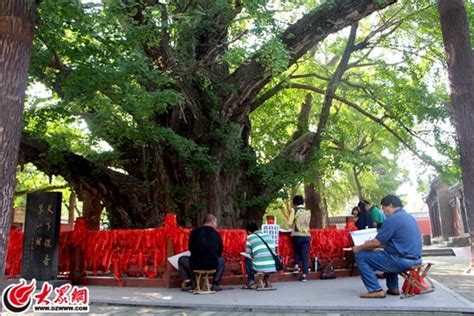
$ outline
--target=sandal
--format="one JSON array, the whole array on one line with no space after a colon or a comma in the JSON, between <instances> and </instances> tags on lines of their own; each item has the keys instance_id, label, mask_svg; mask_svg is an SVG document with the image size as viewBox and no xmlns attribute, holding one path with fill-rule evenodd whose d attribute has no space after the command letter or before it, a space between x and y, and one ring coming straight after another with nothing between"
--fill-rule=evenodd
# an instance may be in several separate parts
<instances>
[{"instance_id":1,"label":"sandal","mask_svg":"<svg viewBox=\"0 0 474 316\"><path fill-rule=\"evenodd\" d=\"M242 285L241 289L255 290L257 287L257 283L253 282L251 283L249 283Z\"/></svg>"},{"instance_id":2,"label":"sandal","mask_svg":"<svg viewBox=\"0 0 474 316\"><path fill-rule=\"evenodd\" d=\"M268 287L259 288L255 289L258 291L263 291L276 290L276 288L272 286Z\"/></svg>"}]
</instances>

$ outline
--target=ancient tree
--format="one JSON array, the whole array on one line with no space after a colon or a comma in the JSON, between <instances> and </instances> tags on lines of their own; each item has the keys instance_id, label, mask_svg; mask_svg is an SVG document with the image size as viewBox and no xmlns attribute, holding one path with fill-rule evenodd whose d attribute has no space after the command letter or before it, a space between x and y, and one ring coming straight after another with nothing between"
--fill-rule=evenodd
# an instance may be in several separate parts
<instances>
[{"instance_id":1,"label":"ancient tree","mask_svg":"<svg viewBox=\"0 0 474 316\"><path fill-rule=\"evenodd\" d=\"M271 80L296 63L304 54L329 35L397 1L359 0L329 1L307 13L292 24L274 27L276 34L262 36L266 41L237 64L238 55L233 44L248 33L248 27L256 27L251 23L245 24L247 19L264 19L268 8L258 1L245 3L238 1L172 1L167 4L156 1L137 1L126 5L119 1L104 2L100 17L108 20L91 17L94 9L75 8L61 12L65 17L67 43L57 39L48 24L62 23L40 13L36 55L38 63L31 73L53 90L60 100L58 105L63 113L84 119L92 133L108 143L113 149L113 159L77 153L70 150L73 146L31 131L25 131L21 148L23 162L32 162L47 174L61 174L74 188L80 198L87 195L96 199L107 209L113 227L153 227L159 224L167 211L177 212L180 224L197 224L207 211L216 214L224 226L239 226L248 221L260 221L266 206L283 186L294 180L295 176L307 163L320 140L320 133L306 132L294 139L270 162L260 163L249 143L251 131L249 113L256 108L255 99ZM89 25L88 29L78 27L79 21Z\"/></svg>"},{"instance_id":2,"label":"ancient tree","mask_svg":"<svg viewBox=\"0 0 474 316\"><path fill-rule=\"evenodd\" d=\"M469 26L464 0L439 0L438 6L444 43L446 52L446 58L448 69L449 81L451 92L451 102L449 105L449 109L453 117L459 146L465 203L468 214L468 221L471 243L471 270L474 265L474 63Z\"/></svg>"}]
</instances>

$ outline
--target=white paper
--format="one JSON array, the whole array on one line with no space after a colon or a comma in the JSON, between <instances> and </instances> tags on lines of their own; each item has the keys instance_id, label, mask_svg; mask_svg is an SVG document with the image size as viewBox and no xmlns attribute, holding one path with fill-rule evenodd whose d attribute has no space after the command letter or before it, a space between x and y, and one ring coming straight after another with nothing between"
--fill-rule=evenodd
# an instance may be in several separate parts
<instances>
[{"instance_id":1,"label":"white paper","mask_svg":"<svg viewBox=\"0 0 474 316\"><path fill-rule=\"evenodd\" d=\"M191 255L190 251L186 251L181 253L180 253L170 257L167 259L172 266L177 270L178 270L178 261L180 257L185 256L189 256Z\"/></svg>"},{"instance_id":2,"label":"white paper","mask_svg":"<svg viewBox=\"0 0 474 316\"><path fill-rule=\"evenodd\" d=\"M273 240L274 245L277 247L279 243L279 235L280 227L279 225L271 224L262 224L261 228L263 232L269 234Z\"/></svg>"},{"instance_id":3,"label":"white paper","mask_svg":"<svg viewBox=\"0 0 474 316\"><path fill-rule=\"evenodd\" d=\"M354 231L350 232L350 233L354 246L358 246L366 242L367 241L375 238L377 234L377 230L376 228L372 228L370 229L366 229Z\"/></svg>"},{"instance_id":4,"label":"white paper","mask_svg":"<svg viewBox=\"0 0 474 316\"><path fill-rule=\"evenodd\" d=\"M240 252L240 255L250 259L253 260L253 259L250 255L245 252Z\"/></svg>"}]
</instances>

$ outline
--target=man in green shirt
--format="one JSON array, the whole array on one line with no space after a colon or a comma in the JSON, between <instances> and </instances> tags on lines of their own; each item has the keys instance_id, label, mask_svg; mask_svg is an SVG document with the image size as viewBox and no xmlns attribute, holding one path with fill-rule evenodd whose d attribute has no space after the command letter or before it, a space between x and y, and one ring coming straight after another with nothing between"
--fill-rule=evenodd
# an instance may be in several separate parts
<instances>
[{"instance_id":1,"label":"man in green shirt","mask_svg":"<svg viewBox=\"0 0 474 316\"><path fill-rule=\"evenodd\" d=\"M365 200L361 200L359 203L359 208L364 209L370 213L374 222L374 227L377 227L378 230L382 225L382 223L386 220L386 216L385 215L382 211L369 201Z\"/></svg>"}]
</instances>

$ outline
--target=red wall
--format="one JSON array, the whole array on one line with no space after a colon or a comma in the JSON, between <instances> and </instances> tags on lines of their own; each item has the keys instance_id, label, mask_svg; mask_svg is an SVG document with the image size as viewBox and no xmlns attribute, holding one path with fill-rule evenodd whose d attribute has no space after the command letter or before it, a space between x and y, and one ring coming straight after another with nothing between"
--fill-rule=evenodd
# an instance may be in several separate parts
<instances>
[{"instance_id":1,"label":"red wall","mask_svg":"<svg viewBox=\"0 0 474 316\"><path fill-rule=\"evenodd\" d=\"M419 227L420 231L422 235L431 235L431 227L430 220L428 219L418 219L416 220Z\"/></svg>"}]
</instances>

